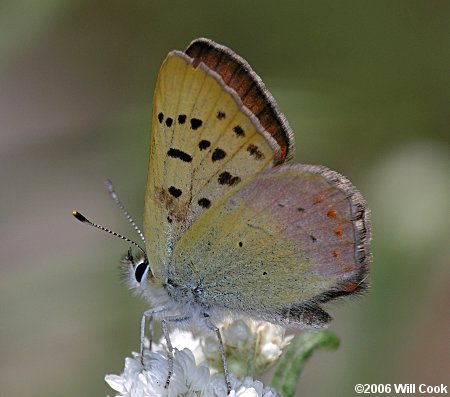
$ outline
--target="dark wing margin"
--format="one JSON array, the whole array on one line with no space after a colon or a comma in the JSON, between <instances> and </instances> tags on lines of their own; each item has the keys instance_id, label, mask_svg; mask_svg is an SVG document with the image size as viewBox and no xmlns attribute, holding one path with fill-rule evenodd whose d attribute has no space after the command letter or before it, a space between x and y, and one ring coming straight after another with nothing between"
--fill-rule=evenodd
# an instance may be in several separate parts
<instances>
[{"instance_id":1,"label":"dark wing margin","mask_svg":"<svg viewBox=\"0 0 450 397\"><path fill-rule=\"evenodd\" d=\"M194 67L201 63L205 64L209 68L217 73L223 80L226 85L235 91L242 101L244 105L255 115L263 127L275 140L280 145L280 159L278 165L292 158L294 154L294 140L292 131L287 122L285 117L280 111L273 97L267 89L261 79L244 59L225 46L220 45L211 40L203 38L200 38L193 41L186 50L185 53L192 58Z\"/></svg>"},{"instance_id":2,"label":"dark wing margin","mask_svg":"<svg viewBox=\"0 0 450 397\"><path fill-rule=\"evenodd\" d=\"M289 327L290 326L297 327L300 323L301 328L312 329L322 329L328 327L332 317L316 304L295 304L288 307L283 308L280 313L280 319L279 321Z\"/></svg>"}]
</instances>

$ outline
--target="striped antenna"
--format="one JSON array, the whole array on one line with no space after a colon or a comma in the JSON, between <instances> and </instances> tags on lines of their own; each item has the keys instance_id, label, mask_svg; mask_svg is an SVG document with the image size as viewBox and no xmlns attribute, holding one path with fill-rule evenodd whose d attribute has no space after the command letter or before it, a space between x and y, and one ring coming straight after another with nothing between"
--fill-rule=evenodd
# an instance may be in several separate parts
<instances>
[{"instance_id":1,"label":"striped antenna","mask_svg":"<svg viewBox=\"0 0 450 397\"><path fill-rule=\"evenodd\" d=\"M99 229L113 235L134 245L138 248L143 252L144 256L146 256L146 254L144 250L136 243L132 240L122 235L112 231L111 230L104 227L96 224L92 222L85 217L80 213L77 211L72 211L72 215L78 220L83 223L87 224L91 226Z\"/></svg>"},{"instance_id":2,"label":"striped antenna","mask_svg":"<svg viewBox=\"0 0 450 397\"><path fill-rule=\"evenodd\" d=\"M128 221L130 222L134 229L139 235L144 243L145 245L145 239L143 234L139 228L134 220L124 206L120 200L116 192L115 191L112 182L108 178L105 182L105 185L111 198L113 199L116 204L122 212Z\"/></svg>"}]
</instances>

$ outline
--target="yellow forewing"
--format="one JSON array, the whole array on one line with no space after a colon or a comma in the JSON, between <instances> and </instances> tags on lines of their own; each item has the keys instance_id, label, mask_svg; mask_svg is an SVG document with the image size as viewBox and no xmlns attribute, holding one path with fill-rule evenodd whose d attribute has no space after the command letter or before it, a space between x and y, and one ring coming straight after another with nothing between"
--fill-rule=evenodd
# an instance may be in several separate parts
<instances>
[{"instance_id":1,"label":"yellow forewing","mask_svg":"<svg viewBox=\"0 0 450 397\"><path fill-rule=\"evenodd\" d=\"M239 184L272 165L277 154L277 144L263 129L256 118L245 108L237 95L225 85L219 76L201 63L194 68L190 58L183 53L175 51L168 55L160 70L154 96L149 168L145 200L144 227L147 252L155 277L162 277L162 268L167 262L180 236L222 196Z\"/></svg>"}]
</instances>

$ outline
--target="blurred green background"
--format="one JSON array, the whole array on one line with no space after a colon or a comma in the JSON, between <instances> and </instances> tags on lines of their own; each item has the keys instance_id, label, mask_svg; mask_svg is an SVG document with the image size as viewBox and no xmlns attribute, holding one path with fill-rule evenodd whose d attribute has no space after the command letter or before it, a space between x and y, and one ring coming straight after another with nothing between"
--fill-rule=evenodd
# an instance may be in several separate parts
<instances>
[{"instance_id":1,"label":"blurred green background","mask_svg":"<svg viewBox=\"0 0 450 397\"><path fill-rule=\"evenodd\" d=\"M152 95L159 66L169 50L185 48L191 40L202 35L227 45L246 58L267 84L296 134L296 162L327 165L349 177L366 197L373 214L373 243L372 290L364 297L348 303L327 305L335 319L330 329L342 339L338 352L319 352L312 358L300 380L298 396L351 396L355 383L450 383L450 261L449 30L450 1L416 1L173 1L1 0L0 5L0 104L1 174L0 387L2 396L43 396L114 395L102 378L108 373L121 373L124 357L138 348L139 319L146 303L132 297L120 282L117 264L128 245L76 222L69 213L76 208L101 224L138 239L102 187L105 178L111 178L131 213L142 223L144 186L146 175Z\"/></svg>"}]
</instances>

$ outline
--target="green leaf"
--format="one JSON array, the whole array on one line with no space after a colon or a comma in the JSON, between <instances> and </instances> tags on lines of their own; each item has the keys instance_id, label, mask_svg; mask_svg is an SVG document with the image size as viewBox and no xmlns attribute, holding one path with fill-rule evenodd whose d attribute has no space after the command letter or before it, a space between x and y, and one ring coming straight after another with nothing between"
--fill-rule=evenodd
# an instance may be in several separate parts
<instances>
[{"instance_id":1,"label":"green leaf","mask_svg":"<svg viewBox=\"0 0 450 397\"><path fill-rule=\"evenodd\" d=\"M320 332L306 332L301 334L295 338L284 352L282 356L272 379L272 387L274 388L285 397L294 397L297 382L303 369L305 363L312 355L314 351L320 348L333 349L337 349L339 345L339 338L327 330Z\"/></svg>"}]
</instances>

